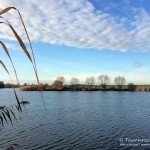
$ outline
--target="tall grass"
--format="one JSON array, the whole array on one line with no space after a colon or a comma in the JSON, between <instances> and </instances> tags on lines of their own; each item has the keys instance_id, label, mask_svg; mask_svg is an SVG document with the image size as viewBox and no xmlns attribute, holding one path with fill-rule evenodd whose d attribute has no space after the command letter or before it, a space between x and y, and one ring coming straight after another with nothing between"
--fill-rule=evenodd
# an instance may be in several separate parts
<instances>
[{"instance_id":1,"label":"tall grass","mask_svg":"<svg viewBox=\"0 0 150 150\"><path fill-rule=\"evenodd\" d=\"M1 106L0 117L0 123L4 128L4 122L8 123L8 119L13 126L13 120L17 121L16 115L15 115L14 111L15 110L9 107L4 107L3 105L3 109ZM17 109L18 111L18 108Z\"/></svg>"},{"instance_id":2,"label":"tall grass","mask_svg":"<svg viewBox=\"0 0 150 150\"><path fill-rule=\"evenodd\" d=\"M0 63L3 67L9 76L11 81L12 85L14 85L10 74L8 70L3 62L3 61L0 60ZM13 92L14 90L15 97L17 101L18 106L20 111L22 112L22 109L17 95L16 92L15 88L13 86Z\"/></svg>"},{"instance_id":3,"label":"tall grass","mask_svg":"<svg viewBox=\"0 0 150 150\"><path fill-rule=\"evenodd\" d=\"M26 54L30 60L33 66L36 77L38 84L39 82L40 84L39 79L37 72L36 61L33 48L31 43L30 38L25 25L23 18L20 12L17 8L13 7L8 7L4 9L0 12L0 16L3 14L8 12L13 9L17 11L19 15L21 21L26 34L30 47L32 53L33 61L32 60L30 55L29 57L28 51L27 51L25 46L22 47ZM18 41L20 45L21 43L21 45L24 44L20 41ZM18 40L18 38L16 39ZM10 26L10 23L9 24Z\"/></svg>"},{"instance_id":4,"label":"tall grass","mask_svg":"<svg viewBox=\"0 0 150 150\"><path fill-rule=\"evenodd\" d=\"M0 17L2 20L1 22L0 20L0 24L8 26L13 33L20 46L30 62L31 62L32 65L35 73L36 79L38 84L40 83L37 71L36 62L36 61L33 48L31 43L30 38L28 33L22 16L18 9L14 7L6 7L8 8L4 8L1 12L0 10ZM18 13L23 27L27 38L29 43L32 54L32 58L31 56L26 47L26 46L23 41L10 22L5 18L2 15L6 13L9 13L10 9L11 11L12 9L17 11ZM9 109L4 108L6 109L0 109L0 117L1 123L3 126L4 120L7 122L7 117L11 122L12 124L12 119L10 114L14 114L12 115L15 116L12 109L8 108ZM3 41L0 41L0 44L4 50L8 57L11 63L15 74L15 78L16 78L18 84L20 85L20 84L16 70L15 66L14 65L13 61L9 52L7 48L7 47ZM16 91L14 87L13 88L14 93L17 103L16 107L20 113L21 111L22 113L22 108L18 97ZM12 84L13 85L14 85L13 82L11 75L8 70L7 66L5 64L1 59L0 62L0 63L6 72L9 76L10 80ZM44 103L44 99L42 93L41 94ZM45 107L45 102L44 105ZM22 99L23 101L23 98Z\"/></svg>"}]
</instances>

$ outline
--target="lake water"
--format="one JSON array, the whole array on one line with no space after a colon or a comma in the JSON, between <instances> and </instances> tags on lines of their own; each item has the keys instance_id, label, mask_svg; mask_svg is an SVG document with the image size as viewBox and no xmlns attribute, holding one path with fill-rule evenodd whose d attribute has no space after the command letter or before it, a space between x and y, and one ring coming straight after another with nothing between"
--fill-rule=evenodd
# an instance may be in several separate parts
<instances>
[{"instance_id":1,"label":"lake water","mask_svg":"<svg viewBox=\"0 0 150 150\"><path fill-rule=\"evenodd\" d=\"M22 150L121 150L150 149L150 92L102 92L98 91L96 92L43 92L46 106L46 111L45 109L39 92L22 92L24 100L28 100L30 104L26 106L25 113L18 115L18 123L14 122L13 126L5 124L5 128L1 128L0 135L0 150L5 150L10 144L19 144ZM2 89L0 92L0 105L4 105L8 106L16 103L14 96L11 89Z\"/></svg>"}]
</instances>

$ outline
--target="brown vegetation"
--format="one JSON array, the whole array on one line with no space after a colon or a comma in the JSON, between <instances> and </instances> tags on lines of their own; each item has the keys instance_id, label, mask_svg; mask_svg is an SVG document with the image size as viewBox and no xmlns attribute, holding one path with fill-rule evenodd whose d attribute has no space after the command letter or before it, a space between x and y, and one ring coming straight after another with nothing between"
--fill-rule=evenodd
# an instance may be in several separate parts
<instances>
[{"instance_id":1,"label":"brown vegetation","mask_svg":"<svg viewBox=\"0 0 150 150\"><path fill-rule=\"evenodd\" d=\"M43 88L39 83L39 79L38 77L36 63L34 54L32 46L30 40L25 24L21 15L19 11L14 7L8 7L0 11L0 17L3 21L0 22L0 24L10 27L8 28L11 30L23 51L26 55L30 62L32 63L35 74L37 80L38 86L38 90L43 90ZM32 56L31 58L30 54L27 49L23 41L19 35L16 31L11 23L5 18L2 15L10 11L11 10L16 10L19 15L20 20L22 24L26 35L30 46L30 48L32 52ZM0 124L3 126L5 120L6 123L8 119L12 124L13 117L15 121L16 119L13 106L9 107L2 106L1 108L0 106ZM0 84L0 88L9 87L13 88L13 90L17 103L15 106L19 112L22 112L22 109L21 104L22 104L19 99L12 79L11 75L8 70L7 66L5 64L1 59L0 62L0 63L3 68L6 72L10 78L11 84L7 84L6 87L2 81ZM16 70L12 60L11 55L10 55L6 45L1 41L0 40L0 45L1 45L4 51L8 57L12 65L15 75L17 82L18 87L20 85ZM22 102L26 102L23 100L22 94L21 96L22 98ZM13 149L13 147L10 148Z\"/></svg>"},{"instance_id":2,"label":"brown vegetation","mask_svg":"<svg viewBox=\"0 0 150 150\"><path fill-rule=\"evenodd\" d=\"M120 91L123 86L124 85L126 84L126 79L125 78L121 76L117 76L116 78L115 76L114 82L118 87L120 89Z\"/></svg>"},{"instance_id":3,"label":"brown vegetation","mask_svg":"<svg viewBox=\"0 0 150 150\"><path fill-rule=\"evenodd\" d=\"M106 75L100 75L97 79L102 88L105 90L107 86L110 82L110 77L109 77Z\"/></svg>"}]
</instances>

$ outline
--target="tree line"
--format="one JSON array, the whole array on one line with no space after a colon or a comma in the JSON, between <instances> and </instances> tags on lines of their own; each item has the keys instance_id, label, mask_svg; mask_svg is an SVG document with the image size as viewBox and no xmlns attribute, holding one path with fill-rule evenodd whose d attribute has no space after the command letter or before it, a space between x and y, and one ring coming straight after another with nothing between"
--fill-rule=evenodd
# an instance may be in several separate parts
<instances>
[{"instance_id":1,"label":"tree line","mask_svg":"<svg viewBox=\"0 0 150 150\"><path fill-rule=\"evenodd\" d=\"M133 91L136 89L136 85L132 84L134 83L128 83L130 84L126 85L126 81L125 77L121 76L116 76L114 79L114 84L112 85L110 85L111 81L111 78L107 75L101 74L101 75L96 78L97 77L92 76L86 77L85 81L81 83L80 83L79 79L75 77L71 78L68 84L67 84L66 80L64 76L58 76L55 81L51 84L42 84L36 85L33 84L29 86L26 82L22 87L21 85L20 90L34 90L32 91L39 90L56 90L77 91L85 91L102 90L122 90L128 90Z\"/></svg>"},{"instance_id":2,"label":"tree line","mask_svg":"<svg viewBox=\"0 0 150 150\"><path fill-rule=\"evenodd\" d=\"M0 81L0 88L19 88L19 85L17 84L5 83L3 82L5 81Z\"/></svg>"}]
</instances>

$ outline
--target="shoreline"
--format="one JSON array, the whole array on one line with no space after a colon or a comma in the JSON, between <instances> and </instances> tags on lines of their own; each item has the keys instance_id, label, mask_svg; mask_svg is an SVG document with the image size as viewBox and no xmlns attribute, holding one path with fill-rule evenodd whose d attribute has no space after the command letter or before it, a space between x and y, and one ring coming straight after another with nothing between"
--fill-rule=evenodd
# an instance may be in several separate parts
<instances>
[{"instance_id":1,"label":"shoreline","mask_svg":"<svg viewBox=\"0 0 150 150\"><path fill-rule=\"evenodd\" d=\"M106 88L105 89L98 85L89 86L85 85L72 86L70 85L65 85L61 87L54 87L50 85L40 84L41 85L36 85L20 86L19 89L21 91L71 91L75 92L80 91L104 91L102 92L111 91L121 91L138 92L149 92L150 90L150 85L134 85L134 87L128 87L128 85L126 85L121 88L119 88L115 85L110 85Z\"/></svg>"}]
</instances>

